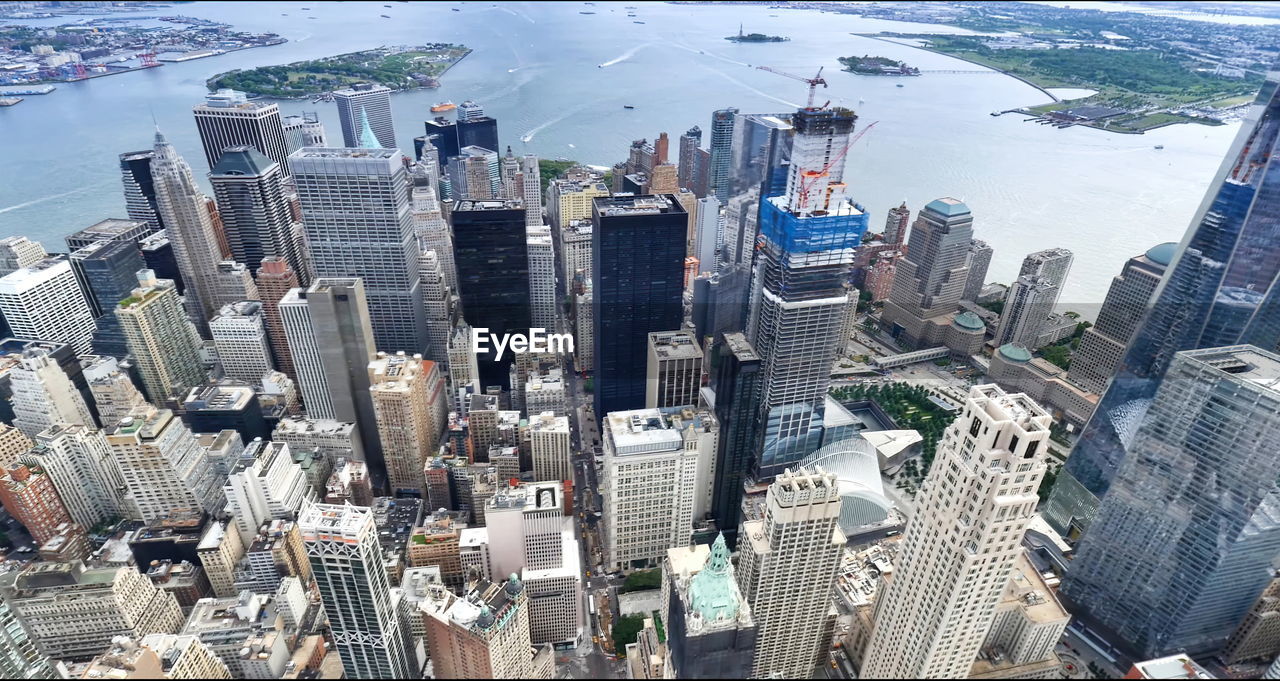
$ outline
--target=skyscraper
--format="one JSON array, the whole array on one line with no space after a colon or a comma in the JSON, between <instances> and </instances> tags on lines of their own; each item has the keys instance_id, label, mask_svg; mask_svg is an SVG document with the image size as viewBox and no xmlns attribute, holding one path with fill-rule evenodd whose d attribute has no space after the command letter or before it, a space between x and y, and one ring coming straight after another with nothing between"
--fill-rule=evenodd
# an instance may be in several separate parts
<instances>
[{"instance_id":1,"label":"skyscraper","mask_svg":"<svg viewBox=\"0 0 1280 681\"><path fill-rule=\"evenodd\" d=\"M1021 537L1036 508L1038 485L1044 474L1051 416L1023 394L1007 394L995 385L972 387L963 409L946 432L938 448L938 454L917 497L916 512L908 524L891 580L876 604L874 628L866 648L860 676L867 678L965 678L972 667L1021 551Z\"/></svg>"},{"instance_id":2,"label":"skyscraper","mask_svg":"<svg viewBox=\"0 0 1280 681\"><path fill-rule=\"evenodd\" d=\"M817 624L824 620L831 605L831 591L846 540L838 525L841 503L835 475L801 468L795 471L787 470L770 485L766 499L767 510L764 518L743 523L737 570L738 587L749 603L757 628L757 638L751 678L810 678L817 662L827 652L820 649L823 629Z\"/></svg>"},{"instance_id":3,"label":"skyscraper","mask_svg":"<svg viewBox=\"0 0 1280 681\"><path fill-rule=\"evenodd\" d=\"M72 346L77 354L90 354L95 329L94 316L66 256L59 255L44 259L30 266L0 277L0 309L12 335L23 338L62 342Z\"/></svg>"},{"instance_id":4,"label":"skyscraper","mask_svg":"<svg viewBox=\"0 0 1280 681\"><path fill-rule=\"evenodd\" d=\"M598 418L610 412L637 408L644 405L647 333L680 329L683 316L682 302L685 248L688 215L672 195L606 197L594 199L593 218L594 238L591 288L593 297L593 352L595 365L594 410Z\"/></svg>"},{"instance_id":5,"label":"skyscraper","mask_svg":"<svg viewBox=\"0 0 1280 681\"><path fill-rule=\"evenodd\" d=\"M287 519L296 517L305 503L315 501L315 492L308 484L305 472L295 461L287 443L252 441L227 477L223 490L227 500L227 511L235 521L235 527L227 530L238 530L244 545L250 545L257 536L261 525L273 519Z\"/></svg>"},{"instance_id":6,"label":"skyscraper","mask_svg":"<svg viewBox=\"0 0 1280 681\"><path fill-rule=\"evenodd\" d=\"M702 143L702 130L696 125L679 137L678 145L678 180L680 187L691 189L700 198L705 195L705 177L699 187L699 175L700 165L697 159L697 152L700 148Z\"/></svg>"},{"instance_id":7,"label":"skyscraper","mask_svg":"<svg viewBox=\"0 0 1280 681\"><path fill-rule=\"evenodd\" d=\"M725 230L725 219L720 209L720 205L713 195L697 200L697 218L692 252L699 261L698 274L706 274L716 271L722 250Z\"/></svg>"},{"instance_id":8,"label":"skyscraper","mask_svg":"<svg viewBox=\"0 0 1280 681\"><path fill-rule=\"evenodd\" d=\"M1019 276L1026 275L1044 277L1060 291L1064 285L1073 260L1072 252L1064 248L1052 248L1028 254L1024 259L1020 267Z\"/></svg>"},{"instance_id":9,"label":"skyscraper","mask_svg":"<svg viewBox=\"0 0 1280 681\"><path fill-rule=\"evenodd\" d=\"M550 227L542 225L531 227L526 225L526 240L528 252L530 309L532 326L552 330L556 329L556 316L559 300L556 288L555 267L556 261Z\"/></svg>"},{"instance_id":10,"label":"skyscraper","mask_svg":"<svg viewBox=\"0 0 1280 681\"><path fill-rule=\"evenodd\" d=\"M158 208L154 183L152 178L151 163L154 156L153 150L120 153L119 158L127 214L130 219L145 222L148 226L148 232L153 233L162 230L165 226Z\"/></svg>"},{"instance_id":11,"label":"skyscraper","mask_svg":"<svg viewBox=\"0 0 1280 681\"><path fill-rule=\"evenodd\" d=\"M944 345L956 354L971 355L979 350L985 338L985 324L973 313L957 311L969 279L973 215L965 204L953 197L933 200L921 210L909 235L907 255L897 261L892 291L881 316L882 324L909 347L920 349Z\"/></svg>"},{"instance_id":12,"label":"skyscraper","mask_svg":"<svg viewBox=\"0 0 1280 681\"><path fill-rule=\"evenodd\" d=\"M139 286L134 289L130 297L121 301L115 312L124 332L127 346L134 357L149 399L157 406L182 395L190 388L203 383L207 378L200 362L198 337L183 311L179 298L172 281L156 279L152 270L141 270L138 274Z\"/></svg>"},{"instance_id":13,"label":"skyscraper","mask_svg":"<svg viewBox=\"0 0 1280 681\"><path fill-rule=\"evenodd\" d=\"M177 513L204 512L212 515L220 512L226 504L217 472L199 441L181 420L170 410L144 406L136 409L118 423L103 431L130 495L145 523L157 522Z\"/></svg>"},{"instance_id":14,"label":"skyscraper","mask_svg":"<svg viewBox=\"0 0 1280 681\"><path fill-rule=\"evenodd\" d=\"M1070 365L1067 377L1092 392L1102 393L1117 370L1134 332L1151 305L1153 295L1177 247L1176 243L1165 243L1153 247L1144 253L1129 259L1119 275L1113 278L1095 324L1084 332Z\"/></svg>"},{"instance_id":15,"label":"skyscraper","mask_svg":"<svg viewBox=\"0 0 1280 681\"><path fill-rule=\"evenodd\" d=\"M350 88L333 91L334 100L337 106L344 147L352 148L361 147L362 114L383 149L397 149L391 109L390 89L381 85L366 83L359 83Z\"/></svg>"},{"instance_id":16,"label":"skyscraper","mask_svg":"<svg viewBox=\"0 0 1280 681\"><path fill-rule=\"evenodd\" d=\"M270 159L251 146L240 145L225 148L219 161L213 168L209 177L217 203L222 225L233 259L247 266L255 275L263 257L283 258L295 272L302 271L302 256L298 251L294 236L295 224L285 185L287 177L284 165Z\"/></svg>"},{"instance_id":17,"label":"skyscraper","mask_svg":"<svg viewBox=\"0 0 1280 681\"><path fill-rule=\"evenodd\" d=\"M518 201L459 201L450 214L454 238L454 259L459 279L459 290L464 316L473 328L486 328L490 334L526 333L531 325L530 274L528 238L523 208ZM478 358L482 387L507 384L512 355L509 351L498 361L492 352Z\"/></svg>"},{"instance_id":18,"label":"skyscraper","mask_svg":"<svg viewBox=\"0 0 1280 681\"><path fill-rule=\"evenodd\" d=\"M298 191L315 277L361 277L367 298L369 313L378 350L420 352L426 341L419 271L419 250L414 233L405 169L397 149L340 149L315 147L298 150L289 159ZM359 196L363 208L353 214L348 202Z\"/></svg>"},{"instance_id":19,"label":"skyscraper","mask_svg":"<svg viewBox=\"0 0 1280 681\"><path fill-rule=\"evenodd\" d=\"M306 550L345 673L352 678L412 678L417 672L409 636L392 602L390 580L384 563L372 510L365 506L315 504L305 506L298 521L303 534Z\"/></svg>"},{"instance_id":20,"label":"skyscraper","mask_svg":"<svg viewBox=\"0 0 1280 681\"><path fill-rule=\"evenodd\" d=\"M425 129L424 142L429 142L434 147L438 166L442 168L447 165L448 159L458 155L461 148L458 143L458 136L456 123L445 118L438 116L424 122ZM449 198L448 193L442 192L441 198Z\"/></svg>"},{"instance_id":21,"label":"skyscraper","mask_svg":"<svg viewBox=\"0 0 1280 681\"><path fill-rule=\"evenodd\" d=\"M77 388L49 352L42 348L30 348L22 352L17 365L8 372L14 417L13 424L29 438L35 439L36 435L54 425L78 425L92 427L96 425L93 415Z\"/></svg>"},{"instance_id":22,"label":"skyscraper","mask_svg":"<svg viewBox=\"0 0 1280 681\"><path fill-rule=\"evenodd\" d=\"M270 347L264 320L262 303L256 301L246 300L223 307L210 321L211 336L218 353L219 361L227 377L243 381L252 386L260 385L264 375L273 370Z\"/></svg>"},{"instance_id":23,"label":"skyscraper","mask_svg":"<svg viewBox=\"0 0 1280 681\"><path fill-rule=\"evenodd\" d=\"M295 272L286 261L277 257L268 257L263 259L258 269L255 280L262 306L262 314L270 342L274 364L280 370L293 379L297 379L279 307L280 301L294 288L299 286L299 280Z\"/></svg>"},{"instance_id":24,"label":"skyscraper","mask_svg":"<svg viewBox=\"0 0 1280 681\"><path fill-rule=\"evenodd\" d=\"M713 111L709 144L710 154L710 165L708 169L708 181L707 194L714 194L722 204L728 199L730 190L729 183L729 172L733 138L734 120L738 112L735 107Z\"/></svg>"},{"instance_id":25,"label":"skyscraper","mask_svg":"<svg viewBox=\"0 0 1280 681\"><path fill-rule=\"evenodd\" d=\"M702 384L703 364L703 353L693 334L689 330L648 333L645 408L665 408L697 405Z\"/></svg>"},{"instance_id":26,"label":"skyscraper","mask_svg":"<svg viewBox=\"0 0 1280 681\"><path fill-rule=\"evenodd\" d=\"M1128 442L1128 450L1067 573L1062 594L1100 630L1113 632L1122 646L1141 657L1154 658L1180 651L1193 655L1217 653L1273 576L1269 563L1280 549L1280 462L1274 454L1280 447L1280 356L1250 345L1177 352L1152 402Z\"/></svg>"},{"instance_id":27,"label":"skyscraper","mask_svg":"<svg viewBox=\"0 0 1280 681\"><path fill-rule=\"evenodd\" d=\"M1274 238L1280 219L1275 202L1263 191L1264 182L1280 170L1271 166L1280 141L1280 84L1274 74L1264 84L1189 229L1172 258L1148 314L1138 326L1120 367L1074 448L1046 506L1045 517L1060 532L1086 529L1101 497L1106 493L1143 411L1159 387L1160 381L1174 354L1182 350L1247 343L1270 350L1280 341L1280 239Z\"/></svg>"},{"instance_id":28,"label":"skyscraper","mask_svg":"<svg viewBox=\"0 0 1280 681\"><path fill-rule=\"evenodd\" d=\"M1057 296L1059 289L1046 277L1034 275L1020 275L1010 289L1000 317L1000 322L994 338L994 343L997 348L1010 343L1032 350L1038 349L1037 339Z\"/></svg>"},{"instance_id":29,"label":"skyscraper","mask_svg":"<svg viewBox=\"0 0 1280 681\"><path fill-rule=\"evenodd\" d=\"M247 99L245 93L225 88L206 96L206 102L193 108L196 124L210 170L217 167L229 147L249 146L279 164L284 174L288 173L287 160L290 150L283 126L278 104L271 102Z\"/></svg>"},{"instance_id":30,"label":"skyscraper","mask_svg":"<svg viewBox=\"0 0 1280 681\"><path fill-rule=\"evenodd\" d=\"M308 289L294 289L281 300L279 307L303 401L309 417L356 424L370 467L379 483L386 475L380 452L375 413L370 395L368 365L376 356L369 309L362 281L358 278L317 278Z\"/></svg>"},{"instance_id":31,"label":"skyscraper","mask_svg":"<svg viewBox=\"0 0 1280 681\"><path fill-rule=\"evenodd\" d=\"M543 481L561 481L573 479L573 471L569 419L564 416L557 416L551 412L542 412L535 415L530 413L529 439L534 478Z\"/></svg>"},{"instance_id":32,"label":"skyscraper","mask_svg":"<svg viewBox=\"0 0 1280 681\"><path fill-rule=\"evenodd\" d=\"M303 112L302 115L292 115L284 117L282 121L288 152L290 153L304 147L315 146L323 147L328 145L324 127L315 112Z\"/></svg>"},{"instance_id":33,"label":"skyscraper","mask_svg":"<svg viewBox=\"0 0 1280 681\"><path fill-rule=\"evenodd\" d=\"M711 347L720 355L714 384L716 415L722 426L716 461L712 505L712 513L732 549L737 543L744 482L754 466L754 459L760 436L761 362L743 333L729 333L723 335L723 341Z\"/></svg>"},{"instance_id":34,"label":"skyscraper","mask_svg":"<svg viewBox=\"0 0 1280 681\"><path fill-rule=\"evenodd\" d=\"M124 337L114 313L116 304L128 296L137 282L136 273L147 266L136 244L130 241L97 241L72 252L70 262L80 281L95 318L96 330L93 337L93 351L98 354L121 357L127 353Z\"/></svg>"},{"instance_id":35,"label":"skyscraper","mask_svg":"<svg viewBox=\"0 0 1280 681\"><path fill-rule=\"evenodd\" d=\"M20 463L7 470L0 470L0 502L5 510L27 530L38 545L43 544L59 534L60 527L73 522L58 494L49 475L42 470Z\"/></svg>"},{"instance_id":36,"label":"skyscraper","mask_svg":"<svg viewBox=\"0 0 1280 681\"><path fill-rule=\"evenodd\" d=\"M32 266L47 258L48 254L40 243L32 241L23 236L11 236L0 239L0 277L22 269Z\"/></svg>"},{"instance_id":37,"label":"skyscraper","mask_svg":"<svg viewBox=\"0 0 1280 681\"><path fill-rule=\"evenodd\" d=\"M447 402L445 380L435 362L422 359L421 355L408 356L402 353L391 355L381 354L368 365L370 389L379 437L386 466L389 489L392 494L425 497L424 468L437 452L441 435L447 425Z\"/></svg>"},{"instance_id":38,"label":"skyscraper","mask_svg":"<svg viewBox=\"0 0 1280 681\"><path fill-rule=\"evenodd\" d=\"M207 201L196 184L190 167L157 129L151 168L157 201L157 210L164 224L187 289L185 297L186 307L202 333L207 333L207 319L223 305L243 298L223 300L218 297L215 279L217 264L224 259Z\"/></svg>"},{"instance_id":39,"label":"skyscraper","mask_svg":"<svg viewBox=\"0 0 1280 681\"><path fill-rule=\"evenodd\" d=\"M986 282L986 277L994 251L984 240L971 239L969 247L969 270L961 300L977 301ZM902 232L905 234L905 224Z\"/></svg>"},{"instance_id":40,"label":"skyscraper","mask_svg":"<svg viewBox=\"0 0 1280 681\"><path fill-rule=\"evenodd\" d=\"M459 106L456 130L459 150L472 145L493 151L500 151L499 139L496 120L491 117L484 115L483 109L473 101L469 100Z\"/></svg>"},{"instance_id":41,"label":"skyscraper","mask_svg":"<svg viewBox=\"0 0 1280 681\"><path fill-rule=\"evenodd\" d=\"M792 117L795 133L785 193L761 199L759 218L761 246L756 256L746 334L762 362L763 379L761 405L766 415L764 445L758 468L762 477L772 477L817 449L821 444L826 393L849 298L846 283L855 253L867 228L867 213L846 195L843 180L845 155L856 116L848 109L802 109Z\"/></svg>"},{"instance_id":42,"label":"skyscraper","mask_svg":"<svg viewBox=\"0 0 1280 681\"><path fill-rule=\"evenodd\" d=\"M40 468L48 474L73 520L85 528L92 528L105 521L126 516L129 512L125 500L126 485L111 450L102 432L90 426L73 425L69 426L56 425L36 435L36 445L21 457L27 465Z\"/></svg>"},{"instance_id":43,"label":"skyscraper","mask_svg":"<svg viewBox=\"0 0 1280 681\"><path fill-rule=\"evenodd\" d=\"M419 606L426 621L426 643L432 655L434 673L440 678L463 679L492 679L503 678L550 679L554 672L554 660L549 647L533 648L531 644L529 598L525 585L514 575L494 583L482 578L462 596L456 596L442 586L432 589L430 597Z\"/></svg>"},{"instance_id":44,"label":"skyscraper","mask_svg":"<svg viewBox=\"0 0 1280 681\"><path fill-rule=\"evenodd\" d=\"M738 586L728 547L722 533L709 548L701 544L669 549L663 567L663 595L667 600L660 603L659 613L666 633L674 678L749 678L752 673L752 660L757 640L757 631L750 607Z\"/></svg>"}]
</instances>

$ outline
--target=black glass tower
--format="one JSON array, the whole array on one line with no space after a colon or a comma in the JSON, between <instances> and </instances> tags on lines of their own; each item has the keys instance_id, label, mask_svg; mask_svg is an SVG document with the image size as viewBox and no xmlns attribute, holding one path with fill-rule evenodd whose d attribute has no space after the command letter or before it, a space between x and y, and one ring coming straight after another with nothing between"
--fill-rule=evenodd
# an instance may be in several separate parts
<instances>
[{"instance_id":1,"label":"black glass tower","mask_svg":"<svg viewBox=\"0 0 1280 681\"><path fill-rule=\"evenodd\" d=\"M760 401L762 386L761 360L743 333L727 333L717 342L718 362L714 384L716 416L721 425L713 490L712 513L730 548L735 547L740 520L744 481L754 465L754 455L760 439Z\"/></svg>"}]
</instances>

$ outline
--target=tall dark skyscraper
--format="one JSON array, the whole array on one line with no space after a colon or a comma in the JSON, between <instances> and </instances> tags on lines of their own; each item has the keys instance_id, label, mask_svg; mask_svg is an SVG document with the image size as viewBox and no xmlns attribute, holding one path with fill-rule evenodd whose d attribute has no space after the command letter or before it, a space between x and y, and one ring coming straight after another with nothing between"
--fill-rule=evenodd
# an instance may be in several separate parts
<instances>
[{"instance_id":1,"label":"tall dark skyscraper","mask_svg":"<svg viewBox=\"0 0 1280 681\"><path fill-rule=\"evenodd\" d=\"M390 98L391 90L385 86L367 83L360 83L346 89L333 91L334 100L337 105L344 147L351 148L360 147L362 122L362 113L383 149L397 149L395 137Z\"/></svg>"},{"instance_id":2,"label":"tall dark skyscraper","mask_svg":"<svg viewBox=\"0 0 1280 681\"><path fill-rule=\"evenodd\" d=\"M149 225L151 234L166 227L158 212L154 184L151 172L151 161L154 155L153 150L125 152L119 156L127 214L130 219L145 222Z\"/></svg>"},{"instance_id":3,"label":"tall dark skyscraper","mask_svg":"<svg viewBox=\"0 0 1280 681\"><path fill-rule=\"evenodd\" d=\"M444 168L448 163L449 158L459 155L460 151L458 140L457 128L455 123L443 117L437 117L424 122L426 139L430 141L435 148L439 167Z\"/></svg>"},{"instance_id":4,"label":"tall dark skyscraper","mask_svg":"<svg viewBox=\"0 0 1280 681\"><path fill-rule=\"evenodd\" d=\"M714 194L722 204L726 203L730 194L729 175L731 149L733 138L734 120L739 110L733 107L713 111L710 139L710 166L708 170L708 194Z\"/></svg>"},{"instance_id":5,"label":"tall dark skyscraper","mask_svg":"<svg viewBox=\"0 0 1280 681\"><path fill-rule=\"evenodd\" d=\"M1210 655L1221 650L1249 608L1272 580L1271 564L1280 548L1280 420L1280 356L1249 345L1177 352L1150 405L1135 430L1093 522L1077 548L1061 590L1087 624L1141 659L1175 654Z\"/></svg>"},{"instance_id":6,"label":"tall dark skyscraper","mask_svg":"<svg viewBox=\"0 0 1280 681\"><path fill-rule=\"evenodd\" d=\"M209 175L228 245L235 260L246 265L255 275L263 257L277 257L283 259L296 272L305 271L294 235L295 224L286 194L284 168L250 145L227 147Z\"/></svg>"},{"instance_id":7,"label":"tall dark skyscraper","mask_svg":"<svg viewBox=\"0 0 1280 681\"><path fill-rule=\"evenodd\" d=\"M761 360L742 333L728 333L716 346L719 353L719 366L713 388L715 392L715 413L721 425L716 464L712 506L712 513L730 548L735 546L740 522L744 480L752 469L760 432L760 402L762 383Z\"/></svg>"},{"instance_id":8,"label":"tall dark skyscraper","mask_svg":"<svg viewBox=\"0 0 1280 681\"><path fill-rule=\"evenodd\" d=\"M122 358L128 352L122 328L114 312L117 303L129 297L138 283L137 272L147 267L137 245L130 241L98 241L72 253L70 260L95 316L97 329L93 338L94 353Z\"/></svg>"},{"instance_id":9,"label":"tall dark skyscraper","mask_svg":"<svg viewBox=\"0 0 1280 681\"><path fill-rule=\"evenodd\" d=\"M227 148L245 145L250 146L279 164L284 172L288 173L287 159L290 152L278 104L255 100L248 100L245 93L229 89L221 89L214 93L207 95L205 103L194 107L193 112L209 168L217 166Z\"/></svg>"},{"instance_id":10,"label":"tall dark skyscraper","mask_svg":"<svg viewBox=\"0 0 1280 681\"><path fill-rule=\"evenodd\" d=\"M1271 167L1280 152L1280 85L1273 75L1268 77L1155 294L1153 307L1136 331L1115 376L1068 459L1044 511L1045 519L1062 533L1085 531L1123 459L1137 426L1151 402L1176 351L1249 343L1271 351L1280 341L1280 171L1280 166Z\"/></svg>"},{"instance_id":11,"label":"tall dark skyscraper","mask_svg":"<svg viewBox=\"0 0 1280 681\"><path fill-rule=\"evenodd\" d=\"M459 120L456 125L459 150L472 145L493 151L499 151L497 120L487 116L480 116L466 121Z\"/></svg>"},{"instance_id":12,"label":"tall dark skyscraper","mask_svg":"<svg viewBox=\"0 0 1280 681\"><path fill-rule=\"evenodd\" d=\"M491 334L526 333L531 323L528 253L524 209L519 201L459 201L449 215L453 226L454 255L458 276L463 316L472 328L487 328ZM478 356L478 364L482 387L508 384L509 369L513 361L512 353L508 350L499 362L493 359L493 354ZM646 338L641 336L641 374L643 378L643 348Z\"/></svg>"},{"instance_id":13,"label":"tall dark skyscraper","mask_svg":"<svg viewBox=\"0 0 1280 681\"><path fill-rule=\"evenodd\" d=\"M592 282L595 309L593 331L595 365L594 406L596 418L604 418L609 412L643 408L645 399L647 335L652 332L680 329L683 317L682 301L685 251L688 215L673 195L595 197L593 208L594 232Z\"/></svg>"},{"instance_id":14,"label":"tall dark skyscraper","mask_svg":"<svg viewBox=\"0 0 1280 681\"><path fill-rule=\"evenodd\" d=\"M751 268L753 252L758 232L757 220L761 198L779 195L785 191L788 171L794 138L794 129L791 122L792 113L780 114L736 114L731 134L732 140L726 180L729 199L724 203L725 223L721 262Z\"/></svg>"}]
</instances>

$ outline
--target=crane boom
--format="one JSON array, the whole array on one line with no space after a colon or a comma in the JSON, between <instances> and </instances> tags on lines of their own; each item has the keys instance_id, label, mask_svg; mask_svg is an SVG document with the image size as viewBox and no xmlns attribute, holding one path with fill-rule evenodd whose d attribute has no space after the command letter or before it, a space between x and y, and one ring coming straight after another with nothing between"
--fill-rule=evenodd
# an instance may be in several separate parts
<instances>
[{"instance_id":1,"label":"crane boom","mask_svg":"<svg viewBox=\"0 0 1280 681\"><path fill-rule=\"evenodd\" d=\"M812 78L808 78L789 73L767 66L758 66L756 69L763 70L796 80L806 82L809 86L808 98L806 108L813 108L815 96L816 88L819 84L826 88L828 83L821 76L823 67L820 67L816 75Z\"/></svg>"},{"instance_id":2,"label":"crane boom","mask_svg":"<svg viewBox=\"0 0 1280 681\"><path fill-rule=\"evenodd\" d=\"M864 135L872 129L880 121L875 121L859 131L850 139L849 143L839 150L820 170L814 171L808 170L803 172L800 180L799 201L802 206L807 204L809 194L817 180L828 175L831 168L837 163L841 163L848 152L860 139Z\"/></svg>"}]
</instances>

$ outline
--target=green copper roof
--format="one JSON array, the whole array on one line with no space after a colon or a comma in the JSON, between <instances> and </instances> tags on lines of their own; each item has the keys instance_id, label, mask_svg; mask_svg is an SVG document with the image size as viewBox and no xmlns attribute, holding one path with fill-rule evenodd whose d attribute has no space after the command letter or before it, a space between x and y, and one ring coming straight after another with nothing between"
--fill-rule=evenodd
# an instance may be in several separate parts
<instances>
[{"instance_id":1,"label":"green copper roof","mask_svg":"<svg viewBox=\"0 0 1280 681\"><path fill-rule=\"evenodd\" d=\"M382 148L368 121L367 115L364 106L360 108L359 119L361 126L359 144L361 148L369 148L373 149Z\"/></svg>"},{"instance_id":2,"label":"green copper roof","mask_svg":"<svg viewBox=\"0 0 1280 681\"><path fill-rule=\"evenodd\" d=\"M1156 263L1163 266L1168 266L1174 257L1178 243L1172 242L1166 242L1153 247L1145 253L1146 257Z\"/></svg>"},{"instance_id":3,"label":"green copper roof","mask_svg":"<svg viewBox=\"0 0 1280 681\"><path fill-rule=\"evenodd\" d=\"M1032 358L1032 354L1024 347L1010 343L1002 346L998 350L1002 356L1011 361L1016 362L1029 362Z\"/></svg>"},{"instance_id":4,"label":"green copper roof","mask_svg":"<svg viewBox=\"0 0 1280 681\"><path fill-rule=\"evenodd\" d=\"M690 585L690 607L708 621L730 620L737 617L739 606L735 581L730 571L730 556L722 533L713 544L707 562L700 572L692 578Z\"/></svg>"},{"instance_id":5,"label":"green copper roof","mask_svg":"<svg viewBox=\"0 0 1280 681\"><path fill-rule=\"evenodd\" d=\"M957 315L954 319L954 323L961 328L973 331L984 329L985 325L983 321L976 314L966 311Z\"/></svg>"}]
</instances>

